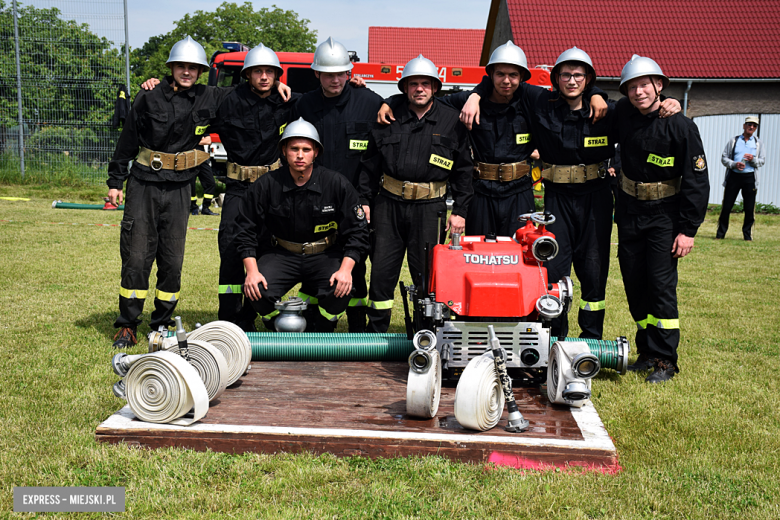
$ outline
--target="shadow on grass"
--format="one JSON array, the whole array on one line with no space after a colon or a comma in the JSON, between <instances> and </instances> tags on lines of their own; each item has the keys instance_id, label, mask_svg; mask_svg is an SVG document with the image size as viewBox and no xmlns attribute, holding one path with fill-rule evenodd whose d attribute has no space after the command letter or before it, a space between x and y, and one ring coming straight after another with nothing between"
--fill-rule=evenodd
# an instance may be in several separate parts
<instances>
[{"instance_id":1,"label":"shadow on grass","mask_svg":"<svg viewBox=\"0 0 780 520\"><path fill-rule=\"evenodd\" d=\"M107 312L91 314L73 323L79 328L89 330L93 330L109 338L113 338L116 333L114 326L114 322L118 314L118 312ZM174 312L174 316L181 316L185 329L188 331L194 330L196 323L205 324L217 320L216 312L210 311L189 310L181 312ZM148 324L151 314L146 312L141 315L142 322L138 330L139 336L144 336L151 330Z\"/></svg>"}]
</instances>

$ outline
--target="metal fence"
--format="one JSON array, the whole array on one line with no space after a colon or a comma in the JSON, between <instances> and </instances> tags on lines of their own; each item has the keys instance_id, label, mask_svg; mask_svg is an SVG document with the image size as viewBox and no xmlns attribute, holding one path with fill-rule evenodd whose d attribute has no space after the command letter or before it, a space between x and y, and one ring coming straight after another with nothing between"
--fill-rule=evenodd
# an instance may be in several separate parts
<instances>
[{"instance_id":1,"label":"metal fence","mask_svg":"<svg viewBox=\"0 0 780 520\"><path fill-rule=\"evenodd\" d=\"M125 0L31 0L23 3L12 0L0 0L0 168L21 170L22 175L34 173L41 178L64 172L75 173L89 182L100 183L105 182L107 166L120 131L112 125L115 103L119 89L129 83L129 65L125 44L127 40Z\"/></svg>"}]
</instances>

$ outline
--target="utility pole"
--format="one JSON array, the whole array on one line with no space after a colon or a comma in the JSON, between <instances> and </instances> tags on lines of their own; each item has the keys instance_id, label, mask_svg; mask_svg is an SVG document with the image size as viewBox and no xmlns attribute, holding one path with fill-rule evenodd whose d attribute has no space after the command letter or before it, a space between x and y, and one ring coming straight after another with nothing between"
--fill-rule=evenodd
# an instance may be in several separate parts
<instances>
[{"instance_id":1,"label":"utility pole","mask_svg":"<svg viewBox=\"0 0 780 520\"><path fill-rule=\"evenodd\" d=\"M16 74L17 84L18 119L19 128L18 133L18 140L22 180L25 176L24 147L23 113L21 75L20 70L20 43L18 27L18 22L17 1L13 0L13 13L14 27L15 49Z\"/></svg>"}]
</instances>

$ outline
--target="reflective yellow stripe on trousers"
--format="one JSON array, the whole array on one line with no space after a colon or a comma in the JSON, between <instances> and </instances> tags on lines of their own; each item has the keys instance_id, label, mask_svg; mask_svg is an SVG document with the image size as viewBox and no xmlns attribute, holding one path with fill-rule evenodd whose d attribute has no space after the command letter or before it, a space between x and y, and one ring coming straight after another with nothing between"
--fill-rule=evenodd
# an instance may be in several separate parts
<instances>
[{"instance_id":1,"label":"reflective yellow stripe on trousers","mask_svg":"<svg viewBox=\"0 0 780 520\"><path fill-rule=\"evenodd\" d=\"M123 297L129 299L146 299L148 292L148 290L131 289L123 288L125 287L120 287L119 295Z\"/></svg>"},{"instance_id":2,"label":"reflective yellow stripe on trousers","mask_svg":"<svg viewBox=\"0 0 780 520\"><path fill-rule=\"evenodd\" d=\"M242 294L243 289L243 285L219 285L218 292L220 294Z\"/></svg>"},{"instance_id":3,"label":"reflective yellow stripe on trousers","mask_svg":"<svg viewBox=\"0 0 780 520\"><path fill-rule=\"evenodd\" d=\"M388 310L392 309L394 301L392 300L381 301L377 301L369 300L369 307L374 309L381 310Z\"/></svg>"},{"instance_id":4,"label":"reflective yellow stripe on trousers","mask_svg":"<svg viewBox=\"0 0 780 520\"><path fill-rule=\"evenodd\" d=\"M580 309L587 311L598 311L605 310L605 300L594 302L588 302L581 299L579 305Z\"/></svg>"},{"instance_id":5,"label":"reflective yellow stripe on trousers","mask_svg":"<svg viewBox=\"0 0 780 520\"><path fill-rule=\"evenodd\" d=\"M648 325L654 326L657 328L669 330L672 329L679 329L679 319L665 319L657 318L651 315L648 315L647 319L636 322L639 329L646 329Z\"/></svg>"},{"instance_id":6,"label":"reflective yellow stripe on trousers","mask_svg":"<svg viewBox=\"0 0 780 520\"><path fill-rule=\"evenodd\" d=\"M170 301L168 302L178 301L181 292L171 293L162 291L157 289L155 293L155 298L164 301Z\"/></svg>"},{"instance_id":7,"label":"reflective yellow stripe on trousers","mask_svg":"<svg viewBox=\"0 0 780 520\"><path fill-rule=\"evenodd\" d=\"M318 305L318 298L315 297L307 294L299 290L297 296L302 299L305 303L313 305Z\"/></svg>"}]
</instances>

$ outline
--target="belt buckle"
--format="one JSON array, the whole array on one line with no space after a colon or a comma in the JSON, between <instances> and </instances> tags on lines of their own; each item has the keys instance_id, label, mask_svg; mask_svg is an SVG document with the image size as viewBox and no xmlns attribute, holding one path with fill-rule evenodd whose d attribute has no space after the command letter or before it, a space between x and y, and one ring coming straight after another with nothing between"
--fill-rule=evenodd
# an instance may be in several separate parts
<instances>
[{"instance_id":1,"label":"belt buckle","mask_svg":"<svg viewBox=\"0 0 780 520\"><path fill-rule=\"evenodd\" d=\"M506 163L501 163L498 165L497 172L498 181L502 182L504 181L503 174L504 172L503 167L504 167Z\"/></svg>"},{"instance_id":2,"label":"belt buckle","mask_svg":"<svg viewBox=\"0 0 780 520\"><path fill-rule=\"evenodd\" d=\"M605 178L607 174L607 170L605 162L601 161L603 162L598 163L598 174L599 178Z\"/></svg>"},{"instance_id":3,"label":"belt buckle","mask_svg":"<svg viewBox=\"0 0 780 520\"><path fill-rule=\"evenodd\" d=\"M181 152L176 152L174 155L174 161L173 170L176 171L178 163L178 159L179 155Z\"/></svg>"},{"instance_id":4,"label":"belt buckle","mask_svg":"<svg viewBox=\"0 0 780 520\"><path fill-rule=\"evenodd\" d=\"M160 154L156 153L154 154L153 155L151 163L150 161L150 166L153 171L159 171L162 169L163 165L160 155Z\"/></svg>"},{"instance_id":5,"label":"belt buckle","mask_svg":"<svg viewBox=\"0 0 780 520\"><path fill-rule=\"evenodd\" d=\"M308 243L303 243L301 249L301 254L305 255L308 254L312 254L311 251L313 251L313 246L311 243L307 242ZM306 248L308 247L310 248L310 252L308 253L306 252Z\"/></svg>"},{"instance_id":6,"label":"belt buckle","mask_svg":"<svg viewBox=\"0 0 780 520\"><path fill-rule=\"evenodd\" d=\"M408 201L406 194L406 190L407 186L413 184L408 181L403 181L402 189L402 193L401 195L403 199L407 199ZM411 199L411 196L408 198Z\"/></svg>"}]
</instances>

